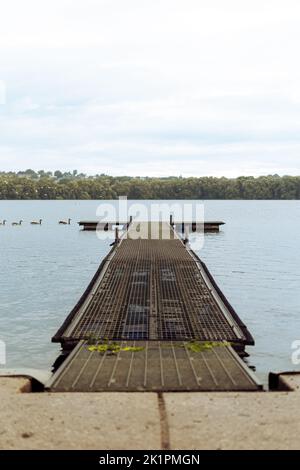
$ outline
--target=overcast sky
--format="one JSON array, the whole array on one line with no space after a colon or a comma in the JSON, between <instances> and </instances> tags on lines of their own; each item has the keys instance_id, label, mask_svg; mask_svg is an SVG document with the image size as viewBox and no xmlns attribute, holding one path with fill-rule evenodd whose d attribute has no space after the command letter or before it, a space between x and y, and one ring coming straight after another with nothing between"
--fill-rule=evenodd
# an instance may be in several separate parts
<instances>
[{"instance_id":1,"label":"overcast sky","mask_svg":"<svg viewBox=\"0 0 300 470\"><path fill-rule=\"evenodd\" d=\"M75 169L91 174L96 173L161 176L174 175L204 175L227 176L271 174L300 174L300 0L10 0L1 4L0 20L0 170L37 169Z\"/></svg>"}]
</instances>

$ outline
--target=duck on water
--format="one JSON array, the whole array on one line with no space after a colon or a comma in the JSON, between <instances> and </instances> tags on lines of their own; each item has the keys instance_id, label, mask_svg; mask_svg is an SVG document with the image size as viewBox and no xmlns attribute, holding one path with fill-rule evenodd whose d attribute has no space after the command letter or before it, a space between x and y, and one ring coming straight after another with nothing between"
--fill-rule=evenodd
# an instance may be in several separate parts
<instances>
[{"instance_id":1,"label":"duck on water","mask_svg":"<svg viewBox=\"0 0 300 470\"><path fill-rule=\"evenodd\" d=\"M42 219L38 220L40 221L32 221L30 222L32 226L33 225L42 225Z\"/></svg>"},{"instance_id":2,"label":"duck on water","mask_svg":"<svg viewBox=\"0 0 300 470\"><path fill-rule=\"evenodd\" d=\"M70 225L71 221L70 217L67 221L61 220L58 222L60 225Z\"/></svg>"}]
</instances>

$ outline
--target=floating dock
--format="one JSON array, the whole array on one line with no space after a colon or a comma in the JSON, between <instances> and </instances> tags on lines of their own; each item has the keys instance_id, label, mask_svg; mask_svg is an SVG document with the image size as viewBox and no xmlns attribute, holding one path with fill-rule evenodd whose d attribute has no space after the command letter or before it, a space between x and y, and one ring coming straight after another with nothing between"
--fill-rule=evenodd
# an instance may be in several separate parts
<instances>
[{"instance_id":1,"label":"floating dock","mask_svg":"<svg viewBox=\"0 0 300 470\"><path fill-rule=\"evenodd\" d=\"M190 233L198 231L204 231L204 233L209 232L219 232L220 230L220 226L225 225L225 222L219 221L206 221L204 222L179 222L181 223L176 222L175 221L173 225L175 230L176 230L183 233L188 230L189 234Z\"/></svg>"},{"instance_id":2,"label":"floating dock","mask_svg":"<svg viewBox=\"0 0 300 470\"><path fill-rule=\"evenodd\" d=\"M105 231L112 230L116 227L124 228L126 229L130 223L126 222L110 222L90 221L81 221L77 224L85 231L90 231L103 230Z\"/></svg>"},{"instance_id":3,"label":"floating dock","mask_svg":"<svg viewBox=\"0 0 300 470\"><path fill-rule=\"evenodd\" d=\"M243 354L246 345L254 345L254 339L220 290L203 262L181 240L172 226L167 223L134 223L129 226L125 236L118 240L102 263L84 294L53 338L53 342L60 342L65 354L72 351L57 371L48 388L55 391L64 390L74 391L129 390L258 390L259 386L251 371L235 352ZM146 235L146 239L136 239L137 233Z\"/></svg>"},{"instance_id":4,"label":"floating dock","mask_svg":"<svg viewBox=\"0 0 300 470\"><path fill-rule=\"evenodd\" d=\"M191 233L201 229L205 232L219 232L221 226L225 224L225 222L219 221L206 221L201 223L193 222L176 222L172 223L175 229L183 232L188 229ZM128 229L129 223L127 222L120 222L118 221L114 222L88 221L78 221L79 226L85 231L90 231L103 230L105 231L112 230L116 227Z\"/></svg>"}]
</instances>

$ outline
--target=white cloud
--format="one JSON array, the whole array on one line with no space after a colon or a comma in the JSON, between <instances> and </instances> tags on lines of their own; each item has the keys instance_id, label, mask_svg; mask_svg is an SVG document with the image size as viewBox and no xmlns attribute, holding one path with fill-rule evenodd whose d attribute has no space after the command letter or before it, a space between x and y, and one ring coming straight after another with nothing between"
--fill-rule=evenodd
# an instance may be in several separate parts
<instances>
[{"instance_id":1,"label":"white cloud","mask_svg":"<svg viewBox=\"0 0 300 470\"><path fill-rule=\"evenodd\" d=\"M79 171L150 175L187 174L209 174L224 175L276 173L299 174L300 118L300 67L298 58L300 3L293 0L227 0L171 0L55 0L42 2L35 0L11 0L2 7L0 19L0 77L7 84L6 104L0 107L0 168L8 170L28 167L52 169L77 167Z\"/></svg>"}]
</instances>

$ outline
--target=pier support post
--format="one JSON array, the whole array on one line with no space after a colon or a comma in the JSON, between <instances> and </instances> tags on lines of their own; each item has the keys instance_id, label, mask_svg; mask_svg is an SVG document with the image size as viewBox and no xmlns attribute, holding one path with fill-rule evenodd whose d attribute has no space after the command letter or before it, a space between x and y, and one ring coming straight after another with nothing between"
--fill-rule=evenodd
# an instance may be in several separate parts
<instances>
[{"instance_id":1,"label":"pier support post","mask_svg":"<svg viewBox=\"0 0 300 470\"><path fill-rule=\"evenodd\" d=\"M188 244L189 242L189 232L188 227L185 227L184 232L184 237L183 241L184 245Z\"/></svg>"},{"instance_id":2,"label":"pier support post","mask_svg":"<svg viewBox=\"0 0 300 470\"><path fill-rule=\"evenodd\" d=\"M119 243L120 240L119 235L119 228L117 227L115 227L115 242L116 244Z\"/></svg>"}]
</instances>

